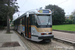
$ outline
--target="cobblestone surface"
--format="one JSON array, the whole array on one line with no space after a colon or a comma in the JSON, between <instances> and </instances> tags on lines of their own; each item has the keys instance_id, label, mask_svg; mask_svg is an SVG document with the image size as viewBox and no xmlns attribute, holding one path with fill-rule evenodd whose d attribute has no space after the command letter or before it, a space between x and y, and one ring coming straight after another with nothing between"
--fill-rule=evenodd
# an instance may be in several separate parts
<instances>
[{"instance_id":1,"label":"cobblestone surface","mask_svg":"<svg viewBox=\"0 0 75 50\"><path fill-rule=\"evenodd\" d=\"M19 34L17 32L17 34L21 39L27 47L29 50L75 50L73 47L74 46L72 46L65 44L62 43L54 40L51 41L53 42L47 43L41 42L37 43L39 42L34 42L26 39Z\"/></svg>"}]
</instances>

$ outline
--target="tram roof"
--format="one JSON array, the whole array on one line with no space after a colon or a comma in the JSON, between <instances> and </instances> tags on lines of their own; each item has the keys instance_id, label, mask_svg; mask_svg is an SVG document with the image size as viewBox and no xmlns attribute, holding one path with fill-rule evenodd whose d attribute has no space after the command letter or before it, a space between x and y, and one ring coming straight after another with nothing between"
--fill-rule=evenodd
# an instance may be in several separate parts
<instances>
[{"instance_id":1,"label":"tram roof","mask_svg":"<svg viewBox=\"0 0 75 50\"><path fill-rule=\"evenodd\" d=\"M31 10L26 12L16 19L16 20L21 18L25 16L26 15L28 14L26 13L31 14L53 14L51 13L41 13L37 12L40 10ZM43 10L47 10L52 11L49 9L40 9ZM15 21L15 20L14 19L14 21Z\"/></svg>"}]
</instances>

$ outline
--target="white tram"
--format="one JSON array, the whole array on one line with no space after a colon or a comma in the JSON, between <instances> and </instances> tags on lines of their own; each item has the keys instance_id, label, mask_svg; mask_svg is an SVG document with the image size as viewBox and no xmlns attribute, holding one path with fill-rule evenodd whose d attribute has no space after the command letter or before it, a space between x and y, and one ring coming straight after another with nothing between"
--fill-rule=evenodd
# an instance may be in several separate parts
<instances>
[{"instance_id":1,"label":"white tram","mask_svg":"<svg viewBox=\"0 0 75 50\"><path fill-rule=\"evenodd\" d=\"M50 39L54 37L52 34L52 15L51 10L47 9L40 9L42 10L38 10L28 11L22 15L14 21L14 26L15 30L17 30L20 34L24 35L24 37L30 40L39 42L40 41L44 41L48 42L52 40Z\"/></svg>"}]
</instances>

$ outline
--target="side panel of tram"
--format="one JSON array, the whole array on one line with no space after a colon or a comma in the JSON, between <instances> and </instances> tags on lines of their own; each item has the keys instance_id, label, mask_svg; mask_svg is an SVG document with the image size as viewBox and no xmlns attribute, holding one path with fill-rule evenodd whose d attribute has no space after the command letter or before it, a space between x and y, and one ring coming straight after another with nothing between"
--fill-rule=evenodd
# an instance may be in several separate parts
<instances>
[{"instance_id":1,"label":"side panel of tram","mask_svg":"<svg viewBox=\"0 0 75 50\"><path fill-rule=\"evenodd\" d=\"M25 17L21 17L23 18L20 18L14 21L14 29L20 33L20 34L25 32L25 25L24 27L25 23Z\"/></svg>"},{"instance_id":2,"label":"side panel of tram","mask_svg":"<svg viewBox=\"0 0 75 50\"><path fill-rule=\"evenodd\" d=\"M26 15L22 17L17 19L17 20L14 21L14 29L20 33L20 34L24 35L24 37L31 39L31 20L29 16L27 19Z\"/></svg>"}]
</instances>

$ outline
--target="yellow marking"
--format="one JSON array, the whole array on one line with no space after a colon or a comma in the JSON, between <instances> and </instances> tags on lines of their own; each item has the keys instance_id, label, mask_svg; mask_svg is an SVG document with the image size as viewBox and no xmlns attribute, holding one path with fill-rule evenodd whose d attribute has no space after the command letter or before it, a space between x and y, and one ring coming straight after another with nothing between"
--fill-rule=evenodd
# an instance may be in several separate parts
<instances>
[{"instance_id":1,"label":"yellow marking","mask_svg":"<svg viewBox=\"0 0 75 50\"><path fill-rule=\"evenodd\" d=\"M38 32L52 32L52 28L37 28L36 26L32 25L31 26L31 27L35 27Z\"/></svg>"},{"instance_id":2,"label":"yellow marking","mask_svg":"<svg viewBox=\"0 0 75 50\"><path fill-rule=\"evenodd\" d=\"M38 12L43 13L43 11L41 10Z\"/></svg>"}]
</instances>

